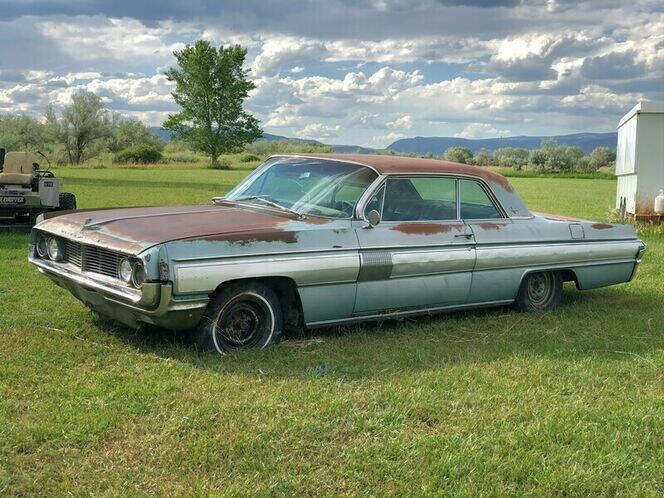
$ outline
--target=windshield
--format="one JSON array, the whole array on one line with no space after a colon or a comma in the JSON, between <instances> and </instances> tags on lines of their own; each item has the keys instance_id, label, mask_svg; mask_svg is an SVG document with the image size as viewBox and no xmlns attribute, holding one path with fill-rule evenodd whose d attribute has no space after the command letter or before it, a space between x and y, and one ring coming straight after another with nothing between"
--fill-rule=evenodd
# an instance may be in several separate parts
<instances>
[{"instance_id":1,"label":"windshield","mask_svg":"<svg viewBox=\"0 0 664 498\"><path fill-rule=\"evenodd\" d=\"M366 189L378 176L372 169L361 165L320 159L287 157L271 159L228 194L225 199L245 202L260 205L278 207L305 215L312 215L337 218L352 218L355 206Z\"/></svg>"}]
</instances>

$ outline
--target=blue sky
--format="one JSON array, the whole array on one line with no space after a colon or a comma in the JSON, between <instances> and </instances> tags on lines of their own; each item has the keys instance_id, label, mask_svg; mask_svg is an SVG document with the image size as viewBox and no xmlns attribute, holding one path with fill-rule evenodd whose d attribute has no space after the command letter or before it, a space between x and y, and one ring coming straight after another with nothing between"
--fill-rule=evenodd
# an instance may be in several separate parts
<instances>
[{"instance_id":1,"label":"blue sky","mask_svg":"<svg viewBox=\"0 0 664 498\"><path fill-rule=\"evenodd\" d=\"M317 139L329 143L382 147L405 136L456 136L472 138L518 135L549 135L589 131L614 131L619 118L640 99L664 100L664 5L661 1L481 0L340 0L146 1L0 0L0 47L0 113L17 112L40 116L50 101L59 109L68 103L74 91L83 88L98 94L109 109L157 126L175 109L163 71L175 62L171 53L202 37L218 44L240 43L249 49L246 65L257 86L245 106L258 117L266 132Z\"/></svg>"}]
</instances>

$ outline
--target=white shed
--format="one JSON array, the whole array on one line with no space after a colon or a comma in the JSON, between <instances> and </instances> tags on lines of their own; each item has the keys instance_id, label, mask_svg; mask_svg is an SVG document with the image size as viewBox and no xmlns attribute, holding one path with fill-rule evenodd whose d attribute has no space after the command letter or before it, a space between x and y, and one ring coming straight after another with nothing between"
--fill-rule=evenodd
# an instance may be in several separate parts
<instances>
[{"instance_id":1,"label":"white shed","mask_svg":"<svg viewBox=\"0 0 664 498\"><path fill-rule=\"evenodd\" d=\"M654 200L660 189L664 188L664 102L641 101L620 120L618 126L618 132L616 162L616 173L618 180L616 204L616 208L620 210L621 202L625 202L626 212L635 215L652 215L654 206Z\"/></svg>"}]
</instances>

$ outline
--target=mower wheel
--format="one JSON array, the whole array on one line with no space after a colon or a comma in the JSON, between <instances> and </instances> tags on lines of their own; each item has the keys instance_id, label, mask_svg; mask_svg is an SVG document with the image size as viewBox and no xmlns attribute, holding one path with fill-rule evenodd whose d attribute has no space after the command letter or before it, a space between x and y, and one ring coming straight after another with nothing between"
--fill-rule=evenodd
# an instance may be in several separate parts
<instances>
[{"instance_id":1,"label":"mower wheel","mask_svg":"<svg viewBox=\"0 0 664 498\"><path fill-rule=\"evenodd\" d=\"M64 192L59 194L59 206L58 210L76 210L77 206L75 194Z\"/></svg>"}]
</instances>

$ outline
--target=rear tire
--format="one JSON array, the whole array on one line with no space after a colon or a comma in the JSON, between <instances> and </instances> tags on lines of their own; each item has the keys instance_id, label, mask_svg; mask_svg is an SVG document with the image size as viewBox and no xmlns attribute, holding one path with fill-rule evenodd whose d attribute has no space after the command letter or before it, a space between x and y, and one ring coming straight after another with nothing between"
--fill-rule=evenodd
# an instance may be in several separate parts
<instances>
[{"instance_id":1,"label":"rear tire","mask_svg":"<svg viewBox=\"0 0 664 498\"><path fill-rule=\"evenodd\" d=\"M523 279L515 301L515 306L519 311L536 312L543 312L555 309L560 303L562 295L562 278L558 272L550 271L536 272L527 274Z\"/></svg>"},{"instance_id":2,"label":"rear tire","mask_svg":"<svg viewBox=\"0 0 664 498\"><path fill-rule=\"evenodd\" d=\"M196 330L196 337L198 345L203 349L209 351L216 351L221 354L237 349L262 348L277 343L282 334L283 326L283 318L279 299L272 289L259 282L239 282L229 285L213 296Z\"/></svg>"},{"instance_id":3,"label":"rear tire","mask_svg":"<svg viewBox=\"0 0 664 498\"><path fill-rule=\"evenodd\" d=\"M74 194L65 192L59 194L59 205L58 210L76 210L77 208L76 198Z\"/></svg>"}]
</instances>

